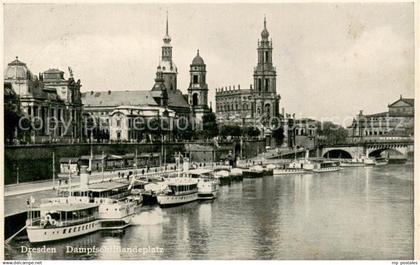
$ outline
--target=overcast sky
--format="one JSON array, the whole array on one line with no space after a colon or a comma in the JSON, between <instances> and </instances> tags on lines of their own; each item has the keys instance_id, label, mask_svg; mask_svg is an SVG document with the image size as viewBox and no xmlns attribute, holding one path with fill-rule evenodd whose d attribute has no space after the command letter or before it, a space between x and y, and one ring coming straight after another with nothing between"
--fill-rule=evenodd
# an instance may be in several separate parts
<instances>
[{"instance_id":1,"label":"overcast sky","mask_svg":"<svg viewBox=\"0 0 420 265\"><path fill-rule=\"evenodd\" d=\"M9 4L4 7L5 66L17 56L36 74L53 67L68 71L66 66L71 66L76 78L80 78L83 84L82 91L109 90L150 90L153 85L165 28L165 13L169 11L169 32L172 39L174 61L178 68L178 88L186 93L189 82L189 66L198 48L207 66L207 80L210 90L209 101L214 102L215 87L241 84L243 88L252 83L253 68L257 60L257 42L263 27L263 16L267 15L267 25L274 48L273 61L277 70L277 91L282 97L280 104L289 113L295 113L299 116L322 118L335 117L353 117L361 108L367 113L387 111L387 104L397 99L401 94L405 97L414 97L414 44L413 3L318 4L300 3L284 4L121 4L48 5Z\"/></svg>"}]
</instances>

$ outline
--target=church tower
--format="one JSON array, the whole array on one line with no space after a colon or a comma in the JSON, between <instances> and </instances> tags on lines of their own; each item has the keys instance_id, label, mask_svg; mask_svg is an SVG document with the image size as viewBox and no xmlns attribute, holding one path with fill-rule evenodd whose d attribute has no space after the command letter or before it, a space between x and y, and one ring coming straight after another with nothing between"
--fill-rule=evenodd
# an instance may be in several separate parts
<instances>
[{"instance_id":1,"label":"church tower","mask_svg":"<svg viewBox=\"0 0 420 265\"><path fill-rule=\"evenodd\" d=\"M161 55L161 59L159 63L159 66L162 72L165 86L168 92L169 93L173 93L177 92L177 68L174 63L172 59L172 54L171 37L169 36L168 13L166 19L166 33L163 39L163 43Z\"/></svg>"},{"instance_id":2,"label":"church tower","mask_svg":"<svg viewBox=\"0 0 420 265\"><path fill-rule=\"evenodd\" d=\"M163 107L167 107L168 105L168 94L165 85L165 81L163 77L163 72L162 72L160 67L158 67L156 74L155 83L152 89L152 94L155 99L159 105Z\"/></svg>"},{"instance_id":3,"label":"church tower","mask_svg":"<svg viewBox=\"0 0 420 265\"><path fill-rule=\"evenodd\" d=\"M203 59L200 55L197 49L197 54L193 60L190 66L190 84L188 90L188 101L192 111L192 115L195 117L198 122L201 122L204 114L210 112L208 105L208 86L206 82L206 65Z\"/></svg>"},{"instance_id":4,"label":"church tower","mask_svg":"<svg viewBox=\"0 0 420 265\"><path fill-rule=\"evenodd\" d=\"M261 40L258 41L258 61L257 65L254 69L254 92L255 108L253 111L253 117L256 118L262 117L263 124L267 125L266 122L268 122L271 117L279 117L279 104L280 96L277 95L276 86L276 70L273 65L272 56L272 42L269 38L269 33L266 24L266 19L264 16L264 28L261 34Z\"/></svg>"}]
</instances>

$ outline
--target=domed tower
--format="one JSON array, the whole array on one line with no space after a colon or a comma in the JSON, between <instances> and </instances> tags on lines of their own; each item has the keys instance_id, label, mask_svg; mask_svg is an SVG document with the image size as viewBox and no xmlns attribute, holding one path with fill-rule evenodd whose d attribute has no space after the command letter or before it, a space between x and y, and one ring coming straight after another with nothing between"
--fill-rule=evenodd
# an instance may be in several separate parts
<instances>
[{"instance_id":1,"label":"domed tower","mask_svg":"<svg viewBox=\"0 0 420 265\"><path fill-rule=\"evenodd\" d=\"M201 121L204 114L210 111L208 105L208 86L206 82L206 66L203 59L200 55L197 49L197 54L193 60L190 66L190 84L188 90L188 101L192 111L193 116L199 121Z\"/></svg>"},{"instance_id":2,"label":"domed tower","mask_svg":"<svg viewBox=\"0 0 420 265\"><path fill-rule=\"evenodd\" d=\"M159 66L162 72L165 85L166 89L167 89L168 93L173 93L177 92L177 68L172 59L172 54L171 37L169 36L168 21L168 13L166 19L166 33L163 39L163 43L162 50L161 59L159 63Z\"/></svg>"},{"instance_id":3,"label":"domed tower","mask_svg":"<svg viewBox=\"0 0 420 265\"><path fill-rule=\"evenodd\" d=\"M272 42L269 38L269 34L266 23L266 19L264 16L264 28L261 34L261 40L258 41L258 61L257 65L254 69L254 88L255 108L253 114L255 118L261 117L263 121L268 121L271 117L275 117L279 116L279 104L280 96L277 95L276 86L276 71L272 61Z\"/></svg>"},{"instance_id":4,"label":"domed tower","mask_svg":"<svg viewBox=\"0 0 420 265\"><path fill-rule=\"evenodd\" d=\"M10 83L15 93L20 96L28 96L34 91L31 91L33 77L31 73L27 67L26 64L18 60L18 56L16 59L8 64L4 77L4 83Z\"/></svg>"}]
</instances>

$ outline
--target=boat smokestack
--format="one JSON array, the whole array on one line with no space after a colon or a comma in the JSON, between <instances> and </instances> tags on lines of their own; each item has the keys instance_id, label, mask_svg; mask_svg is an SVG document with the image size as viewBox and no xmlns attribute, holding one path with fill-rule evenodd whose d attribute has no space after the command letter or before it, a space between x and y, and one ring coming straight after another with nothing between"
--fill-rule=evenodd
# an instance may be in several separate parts
<instances>
[{"instance_id":1,"label":"boat smokestack","mask_svg":"<svg viewBox=\"0 0 420 265\"><path fill-rule=\"evenodd\" d=\"M183 161L183 172L187 174L188 174L189 170L189 164L190 164L189 162L189 158L185 157Z\"/></svg>"},{"instance_id":2,"label":"boat smokestack","mask_svg":"<svg viewBox=\"0 0 420 265\"><path fill-rule=\"evenodd\" d=\"M309 158L309 149L306 149L305 154L305 160L308 160Z\"/></svg>"},{"instance_id":3,"label":"boat smokestack","mask_svg":"<svg viewBox=\"0 0 420 265\"><path fill-rule=\"evenodd\" d=\"M89 175L87 171L88 166L84 165L82 167L81 165L80 176L80 189L82 190L86 190L88 189L89 181Z\"/></svg>"}]
</instances>

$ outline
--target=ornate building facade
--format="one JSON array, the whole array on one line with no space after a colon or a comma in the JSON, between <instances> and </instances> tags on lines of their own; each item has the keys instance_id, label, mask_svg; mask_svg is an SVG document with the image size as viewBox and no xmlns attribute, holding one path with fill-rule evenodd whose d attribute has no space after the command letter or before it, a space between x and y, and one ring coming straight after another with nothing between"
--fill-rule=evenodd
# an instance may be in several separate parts
<instances>
[{"instance_id":1,"label":"ornate building facade","mask_svg":"<svg viewBox=\"0 0 420 265\"><path fill-rule=\"evenodd\" d=\"M277 94L276 85L276 70L273 65L272 54L273 49L272 42L269 38L269 34L266 23L266 19L264 17L264 27L261 33L261 40L258 41L258 46L257 50L258 58L257 65L254 69L253 79L255 83L248 89L241 89L239 84L235 90L235 86L216 88L216 113L219 124L230 124L235 123L243 126L252 125L258 125L267 127L271 118L276 117L280 117L279 108L280 95Z\"/></svg>"},{"instance_id":2,"label":"ornate building facade","mask_svg":"<svg viewBox=\"0 0 420 265\"><path fill-rule=\"evenodd\" d=\"M21 109L25 115L25 118L31 121L30 137L21 140L28 143L57 142L63 141L70 142L80 141L83 137L82 126L82 106L80 89L81 85L80 80L76 82L69 67L70 77L66 79L63 71L56 69L50 69L41 73L37 76L32 73L25 64L17 59L9 63L5 73L5 77L4 81L5 85L11 87L18 97Z\"/></svg>"},{"instance_id":3,"label":"ornate building facade","mask_svg":"<svg viewBox=\"0 0 420 265\"><path fill-rule=\"evenodd\" d=\"M191 80L188 89L188 94L184 94L178 89L177 82L178 70L173 60L173 51L169 34L169 29L168 18L166 18L166 30L163 40L163 44L161 48L161 58L157 67L154 84L150 90L122 91L109 91L87 92L82 95L85 113L90 119L100 125L100 132L94 134L94 139L96 135L103 136L102 140L127 141L149 141L153 137L142 129L136 129L134 125L130 120L141 118L147 120L154 118L161 119L167 118L170 125L182 119L186 122L190 122L194 119L200 120L204 114L210 111L207 104L208 98L208 87L206 83L206 66L198 51L190 66L190 76ZM170 129L164 133L164 138L169 138L171 134Z\"/></svg>"},{"instance_id":4,"label":"ornate building facade","mask_svg":"<svg viewBox=\"0 0 420 265\"><path fill-rule=\"evenodd\" d=\"M361 110L348 128L350 137L357 139L357 138L370 139L375 139L381 137L414 137L414 98L403 98L401 94L400 98L391 104L388 104L388 111L384 112L366 115Z\"/></svg>"}]
</instances>

